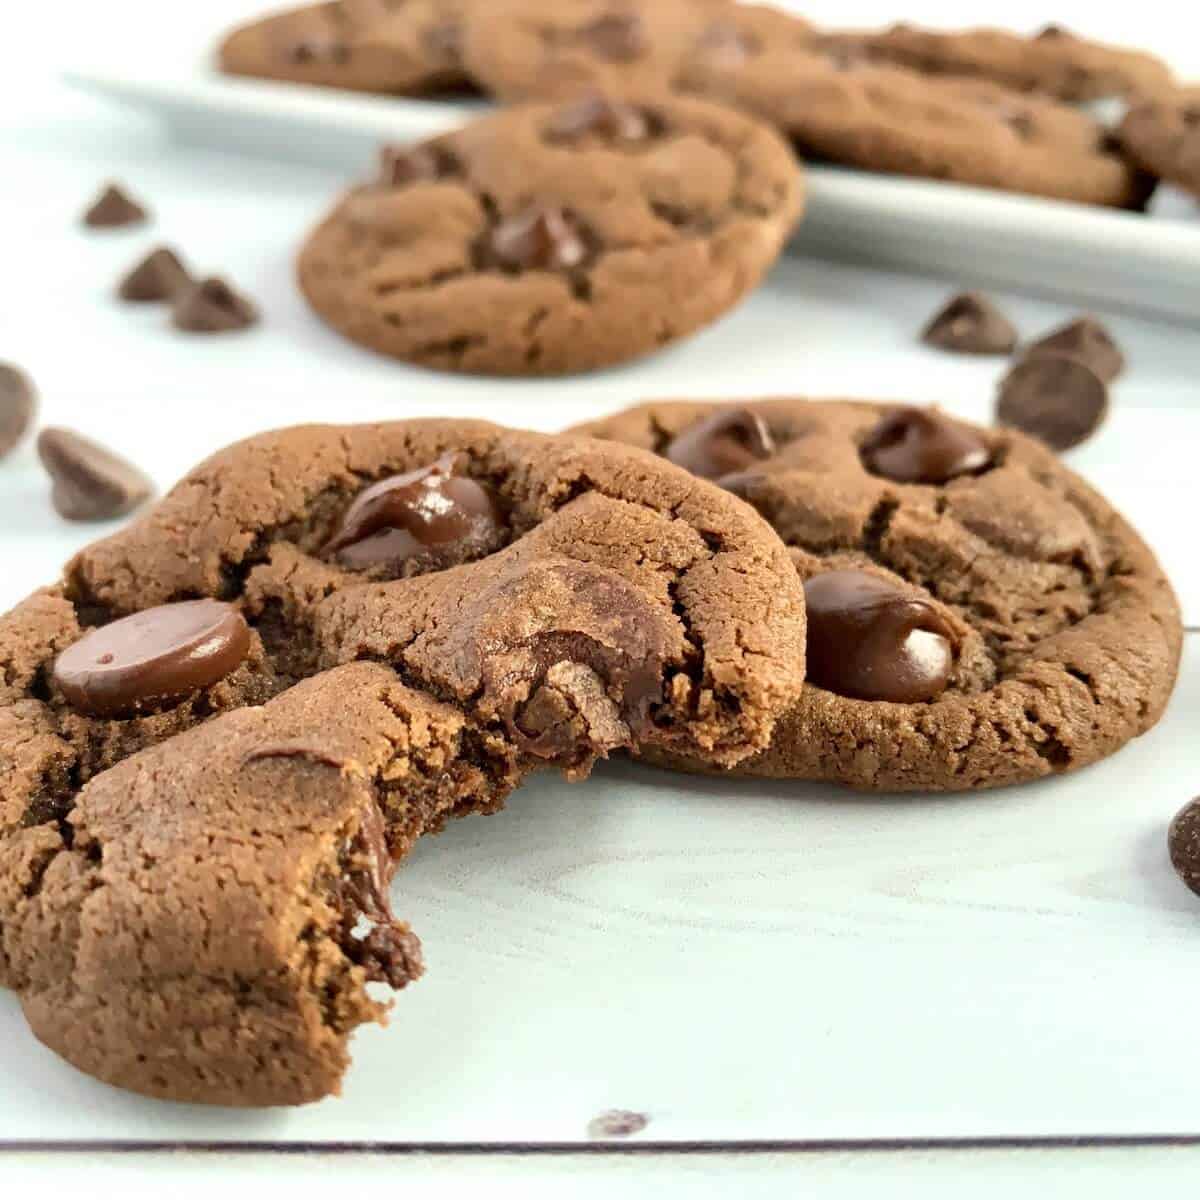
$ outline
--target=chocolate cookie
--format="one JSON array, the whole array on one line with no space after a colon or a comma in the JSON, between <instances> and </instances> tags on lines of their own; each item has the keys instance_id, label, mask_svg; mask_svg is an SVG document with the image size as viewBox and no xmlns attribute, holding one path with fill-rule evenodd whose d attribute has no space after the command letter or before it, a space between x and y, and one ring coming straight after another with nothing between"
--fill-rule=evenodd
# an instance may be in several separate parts
<instances>
[{"instance_id":1,"label":"chocolate cookie","mask_svg":"<svg viewBox=\"0 0 1200 1200\"><path fill-rule=\"evenodd\" d=\"M621 94L667 87L693 42L707 22L707 10L716 6L703 0L539 0L494 0L476 5L464 26L463 55L469 73L488 91L505 100L568 96L590 87Z\"/></svg>"},{"instance_id":2,"label":"chocolate cookie","mask_svg":"<svg viewBox=\"0 0 1200 1200\"><path fill-rule=\"evenodd\" d=\"M1136 101L1126 115L1119 129L1119 136L1128 154L1147 171L1200 196L1200 86L1191 86Z\"/></svg>"},{"instance_id":3,"label":"chocolate cookie","mask_svg":"<svg viewBox=\"0 0 1200 1200\"><path fill-rule=\"evenodd\" d=\"M702 471L716 458L696 453L696 431L725 413L717 438L760 421L770 442L738 435L743 461L718 481L752 503L786 541L807 590L809 681L800 704L778 725L771 749L735 769L742 774L828 780L871 791L953 791L1013 784L1082 767L1112 753L1157 722L1174 684L1182 635L1176 598L1151 553L1120 515L1040 444L1014 431L976 429L926 409L892 409L876 404L778 399L725 406L697 403L649 403L582 429L669 455L683 441ZM694 769L703 764L651 751L650 757Z\"/></svg>"},{"instance_id":4,"label":"chocolate cookie","mask_svg":"<svg viewBox=\"0 0 1200 1200\"><path fill-rule=\"evenodd\" d=\"M529 771L549 765L581 778L599 755L649 745L730 766L767 745L776 717L799 696L804 651L802 590L781 543L746 505L645 452L467 422L415 421L371 426L295 428L241 442L200 465L140 521L73 558L62 580L0 618L0 983L15 990L37 1037L87 1073L156 1097L239 1105L296 1104L337 1091L352 1030L385 1010L364 988L372 980L400 987L420 974L419 942L387 907L390 872L418 837L459 814L493 811Z\"/></svg>"},{"instance_id":5,"label":"chocolate cookie","mask_svg":"<svg viewBox=\"0 0 1200 1200\"><path fill-rule=\"evenodd\" d=\"M869 53L853 44L815 39L808 25L771 10L731 8L715 19L678 76L683 90L738 106L775 124L793 138L802 154L875 171L930 178L1114 207L1141 208L1150 192L1151 183L1120 155L1107 131L1088 115L1047 99L1015 93L985 80L935 79L904 68L874 62Z\"/></svg>"},{"instance_id":6,"label":"chocolate cookie","mask_svg":"<svg viewBox=\"0 0 1200 1200\"><path fill-rule=\"evenodd\" d=\"M335 0L279 12L235 29L223 41L218 51L219 66L225 73L376 93L418 95L469 88L471 82L463 70L460 48L462 18L475 0Z\"/></svg>"},{"instance_id":7,"label":"chocolate cookie","mask_svg":"<svg viewBox=\"0 0 1200 1200\"><path fill-rule=\"evenodd\" d=\"M714 321L756 286L777 257L801 207L797 164L786 146L769 128L715 105L683 99L615 100L593 94L564 103L528 105L484 117L451 134L385 153L380 178L349 193L309 238L299 256L300 285L317 313L349 338L397 358L441 369L478 373L545 375L588 370L648 354Z\"/></svg>"},{"instance_id":8,"label":"chocolate cookie","mask_svg":"<svg viewBox=\"0 0 1200 1200\"><path fill-rule=\"evenodd\" d=\"M1162 89L1171 83L1171 69L1159 58L1143 51L1091 41L1051 23L1030 37L990 28L946 31L924 29L905 24L898 24L877 33L849 35L849 41L862 47L870 56L930 75L983 79L1017 91L1041 93L1071 102L1133 96Z\"/></svg>"}]
</instances>

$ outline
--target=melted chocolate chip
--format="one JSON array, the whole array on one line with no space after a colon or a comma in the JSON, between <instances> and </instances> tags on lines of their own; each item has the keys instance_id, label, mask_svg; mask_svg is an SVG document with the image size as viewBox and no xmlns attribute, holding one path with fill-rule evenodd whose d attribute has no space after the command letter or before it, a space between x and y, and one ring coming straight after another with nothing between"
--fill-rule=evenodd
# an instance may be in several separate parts
<instances>
[{"instance_id":1,"label":"melted chocolate chip","mask_svg":"<svg viewBox=\"0 0 1200 1200\"><path fill-rule=\"evenodd\" d=\"M642 56L648 48L648 41L643 23L640 17L635 12L613 12L602 16L577 31L576 39L587 46L600 58L616 62L632 61Z\"/></svg>"},{"instance_id":2,"label":"melted chocolate chip","mask_svg":"<svg viewBox=\"0 0 1200 1200\"><path fill-rule=\"evenodd\" d=\"M498 548L504 534L500 514L492 491L471 479L455 475L456 456L447 454L429 466L379 481L360 494L343 516L340 527L323 550L347 568L400 570L410 559L435 568L461 562Z\"/></svg>"},{"instance_id":3,"label":"melted chocolate chip","mask_svg":"<svg viewBox=\"0 0 1200 1200\"><path fill-rule=\"evenodd\" d=\"M812 684L839 695L862 700L914 703L932 700L944 691L953 669L957 640L954 630L936 604L869 573L856 570L836 570L814 576L804 583L808 622L807 678Z\"/></svg>"},{"instance_id":4,"label":"melted chocolate chip","mask_svg":"<svg viewBox=\"0 0 1200 1200\"><path fill-rule=\"evenodd\" d=\"M588 249L578 223L570 213L561 208L545 205L536 205L517 213L501 222L492 232L490 246L493 255L500 265L511 270L569 270L581 265L587 257Z\"/></svg>"},{"instance_id":5,"label":"melted chocolate chip","mask_svg":"<svg viewBox=\"0 0 1200 1200\"><path fill-rule=\"evenodd\" d=\"M433 148L425 144L409 146L386 145L380 149L380 181L387 186L405 186L413 183L433 181L439 178L442 172L441 160Z\"/></svg>"},{"instance_id":6,"label":"melted chocolate chip","mask_svg":"<svg viewBox=\"0 0 1200 1200\"><path fill-rule=\"evenodd\" d=\"M223 679L245 659L250 646L250 630L240 613L229 605L209 598L163 605L142 611L92 630L57 657L52 673L56 684L72 707L90 715L109 717L135 712L147 705L175 701Z\"/></svg>"},{"instance_id":7,"label":"melted chocolate chip","mask_svg":"<svg viewBox=\"0 0 1200 1200\"><path fill-rule=\"evenodd\" d=\"M1193 800L1177 813L1170 825L1168 835L1168 846L1171 862L1177 874L1189 889L1200 896L1200 797Z\"/></svg>"},{"instance_id":8,"label":"melted chocolate chip","mask_svg":"<svg viewBox=\"0 0 1200 1200\"><path fill-rule=\"evenodd\" d=\"M647 113L633 105L612 100L601 94L592 94L559 109L550 117L545 127L546 136L552 140L572 141L590 134L616 141L635 142L644 140L652 135L652 122Z\"/></svg>"},{"instance_id":9,"label":"melted chocolate chip","mask_svg":"<svg viewBox=\"0 0 1200 1200\"><path fill-rule=\"evenodd\" d=\"M669 460L703 478L715 479L743 471L754 462L768 458L776 451L774 441L762 417L746 409L726 409L690 425L668 443L662 454Z\"/></svg>"},{"instance_id":10,"label":"melted chocolate chip","mask_svg":"<svg viewBox=\"0 0 1200 1200\"><path fill-rule=\"evenodd\" d=\"M992 462L992 452L987 442L976 432L932 410L905 406L887 413L866 436L860 447L860 455L865 468L875 475L904 483L941 484L960 476L984 471Z\"/></svg>"}]
</instances>

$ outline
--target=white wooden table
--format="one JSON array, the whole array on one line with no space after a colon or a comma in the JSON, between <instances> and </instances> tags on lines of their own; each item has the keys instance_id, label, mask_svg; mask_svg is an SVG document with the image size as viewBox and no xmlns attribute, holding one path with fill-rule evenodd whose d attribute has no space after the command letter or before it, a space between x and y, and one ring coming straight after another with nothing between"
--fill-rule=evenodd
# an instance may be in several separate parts
<instances>
[{"instance_id":1,"label":"white wooden table","mask_svg":"<svg viewBox=\"0 0 1200 1200\"><path fill-rule=\"evenodd\" d=\"M360 1032L344 1098L292 1113L241 1114L146 1102L80 1077L29 1038L11 995L0 995L0 1179L113 1184L130 1195L268 1179L300 1196L378 1183L384 1171L429 1194L474 1184L498 1195L623 1193L850 1194L1005 1195L1029 1178L1098 1195L1127 1195L1130 1179L1168 1186L1200 1165L1200 1045L1192 1031L1200 906L1174 879L1165 858L1165 822L1200 786L1200 636L1189 637L1181 687L1161 727L1110 762L1066 780L974 798L871 801L812 786L701 781L610 765L586 788L538 780L500 817L465 822L421 846L396 881L396 906L425 939L430 974L398 1001L392 1028ZM330 173L167 146L153 127L65 94L44 72L81 40L109 37L146 4L116 0L72 14L27 12L29 54L15 55L23 106L0 111L5 187L0 193L0 357L27 366L43 389L45 421L71 425L128 452L165 486L202 455L239 435L290 422L459 414L551 429L650 395L833 394L920 399L986 422L998 365L935 355L916 345L914 331L952 285L792 258L731 318L682 347L635 367L568 382L460 380L402 368L348 346L310 317L291 284L291 253L343 181ZM1200 338L1109 313L1132 364L1105 430L1071 459L1139 523L1176 580L1190 625L1200 630L1200 575L1195 534ZM265 324L248 336L192 342L166 329L161 311L131 312L110 299L112 283L148 244L175 242L199 268L227 271L263 303ZM55 576L62 559L96 532L63 525L48 506L44 479L29 449L0 469L0 607ZM153 230L85 236L73 222L91 192L108 175L125 179L157 212ZM609 1108L646 1114L645 1130L596 1153L588 1122ZM199 37L255 5L214 0L200 13L169 12L173 35ZM1029 334L1067 317L1069 309L1027 298L1000 297ZM841 18L872 20L883 10L866 4ZM154 1148L181 1142L211 1144L182 1154ZM1100 11L1092 26L1120 34Z\"/></svg>"}]
</instances>

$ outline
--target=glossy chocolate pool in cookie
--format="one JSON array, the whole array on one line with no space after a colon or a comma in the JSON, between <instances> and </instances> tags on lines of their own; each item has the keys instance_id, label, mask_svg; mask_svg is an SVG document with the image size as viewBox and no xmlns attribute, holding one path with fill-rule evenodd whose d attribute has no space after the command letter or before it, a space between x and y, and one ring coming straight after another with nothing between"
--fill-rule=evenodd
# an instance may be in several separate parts
<instances>
[{"instance_id":1,"label":"glossy chocolate pool in cookie","mask_svg":"<svg viewBox=\"0 0 1200 1200\"><path fill-rule=\"evenodd\" d=\"M63 652L54 663L53 679L69 703L79 711L96 716L114 716L137 710L143 704L175 700L222 680L244 660L250 645L250 632L244 619L234 607L210 598L156 606L93 630Z\"/></svg>"},{"instance_id":2,"label":"glossy chocolate pool in cookie","mask_svg":"<svg viewBox=\"0 0 1200 1200\"><path fill-rule=\"evenodd\" d=\"M533 205L505 219L492 232L490 246L492 254L501 265L511 270L568 270L580 265L587 256L587 247L576 222L566 210L555 206Z\"/></svg>"},{"instance_id":3,"label":"glossy chocolate pool in cookie","mask_svg":"<svg viewBox=\"0 0 1200 1200\"><path fill-rule=\"evenodd\" d=\"M703 478L716 479L742 471L753 463L770 457L775 451L774 441L762 417L746 409L731 409L718 412L689 426L669 442L662 453L668 460Z\"/></svg>"},{"instance_id":4,"label":"glossy chocolate pool in cookie","mask_svg":"<svg viewBox=\"0 0 1200 1200\"><path fill-rule=\"evenodd\" d=\"M855 699L912 703L934 700L945 689L953 669L956 639L953 629L935 604L865 571L837 570L815 575L805 582L808 625L807 680L824 690Z\"/></svg>"},{"instance_id":5,"label":"glossy chocolate pool in cookie","mask_svg":"<svg viewBox=\"0 0 1200 1200\"><path fill-rule=\"evenodd\" d=\"M448 454L429 466L382 480L361 493L345 513L340 526L324 550L346 566L360 570L378 566L396 567L421 554L495 542L502 523L492 492L474 480L454 474L456 456Z\"/></svg>"},{"instance_id":6,"label":"glossy chocolate pool in cookie","mask_svg":"<svg viewBox=\"0 0 1200 1200\"><path fill-rule=\"evenodd\" d=\"M867 435L859 448L863 464L873 474L901 483L942 484L954 478L983 471L992 463L992 449L980 434L934 411L906 406L887 413Z\"/></svg>"}]
</instances>

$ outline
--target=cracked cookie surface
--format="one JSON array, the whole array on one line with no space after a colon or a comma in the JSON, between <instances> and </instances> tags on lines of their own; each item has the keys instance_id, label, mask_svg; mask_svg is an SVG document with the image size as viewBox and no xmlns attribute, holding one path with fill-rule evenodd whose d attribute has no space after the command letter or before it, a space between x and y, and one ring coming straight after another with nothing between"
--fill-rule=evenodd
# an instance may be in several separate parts
<instances>
[{"instance_id":1,"label":"cracked cookie surface","mask_svg":"<svg viewBox=\"0 0 1200 1200\"><path fill-rule=\"evenodd\" d=\"M650 353L713 322L754 288L776 260L800 210L801 188L795 158L774 131L745 116L701 101L677 99L608 100L597 94L559 104L531 104L484 117L449 135L385 153L379 181L352 190L307 240L299 256L299 284L318 315L349 338L392 357L444 370L519 375L571 373L610 365Z\"/></svg>"},{"instance_id":2,"label":"cracked cookie surface","mask_svg":"<svg viewBox=\"0 0 1200 1200\"><path fill-rule=\"evenodd\" d=\"M1157 722L1175 682L1182 637L1178 604L1153 555L1122 517L1046 449L1012 430L983 431L929 412L858 402L778 399L721 404L680 402L648 403L579 430L667 454L682 444L700 466L693 444L704 421L721 437L753 417L766 431L749 453L742 437L740 461L719 463L725 485L754 505L786 542L808 591L808 673L802 702L778 724L770 750L735 767L736 773L831 781L877 791L963 790L1017 783L1082 767L1112 753ZM946 660L917 662L925 674L918 678L896 656L896 629L932 634L916 650L950 649ZM813 579L845 571L861 595L839 608L813 591ZM861 698L863 689L882 694L879 670L891 671L882 682L927 698L913 704ZM897 595L889 610L861 597L886 585ZM845 695L814 684L823 668ZM684 757L650 754L661 762L696 767ZM873 612L891 612L892 623L865 621ZM850 662L864 644L872 653Z\"/></svg>"},{"instance_id":3,"label":"cracked cookie surface","mask_svg":"<svg viewBox=\"0 0 1200 1200\"><path fill-rule=\"evenodd\" d=\"M1128 153L1147 171L1200 197L1200 86L1190 86L1134 101L1119 128L1119 135Z\"/></svg>"},{"instance_id":4,"label":"cracked cookie surface","mask_svg":"<svg viewBox=\"0 0 1200 1200\"><path fill-rule=\"evenodd\" d=\"M76 1066L116 1085L171 1099L241 1105L300 1104L337 1091L354 1027L385 1012L366 984L402 986L420 973L419 941L388 907L390 873L418 837L460 814L494 811L529 771L550 766L581 778L599 755L648 744L731 764L767 745L775 721L800 693L804 630L802 592L785 550L758 516L722 491L640 451L459 421L417 421L353 427L302 427L249 439L202 463L138 522L75 556L62 579L0 618L0 983L16 991L35 1034Z\"/></svg>"},{"instance_id":5,"label":"cracked cookie surface","mask_svg":"<svg viewBox=\"0 0 1200 1200\"><path fill-rule=\"evenodd\" d=\"M771 122L792 138L801 154L869 170L935 179L1114 207L1141 207L1150 193L1150 182L1123 157L1106 129L1088 115L1046 98L1017 93L984 79L940 79L874 61L855 39L817 36L807 24L773 10L750 7L717 14L680 73L679 86L686 92L730 104Z\"/></svg>"},{"instance_id":6,"label":"cracked cookie surface","mask_svg":"<svg viewBox=\"0 0 1200 1200\"><path fill-rule=\"evenodd\" d=\"M470 89L471 83L463 68L461 53L461 25L467 10L479 0L335 0L278 12L235 29L224 38L218 52L219 67L228 74L386 94L421 95Z\"/></svg>"}]
</instances>

